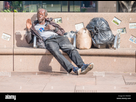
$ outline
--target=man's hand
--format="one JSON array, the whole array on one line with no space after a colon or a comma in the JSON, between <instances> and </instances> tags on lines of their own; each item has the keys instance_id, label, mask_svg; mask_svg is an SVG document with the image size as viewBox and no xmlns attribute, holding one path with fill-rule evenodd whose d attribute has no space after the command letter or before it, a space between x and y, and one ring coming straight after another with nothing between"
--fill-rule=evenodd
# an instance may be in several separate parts
<instances>
[{"instance_id":1,"label":"man's hand","mask_svg":"<svg viewBox=\"0 0 136 102\"><path fill-rule=\"evenodd\" d=\"M32 24L31 19L27 19L26 24L27 29L28 29L29 31L32 26Z\"/></svg>"},{"instance_id":2,"label":"man's hand","mask_svg":"<svg viewBox=\"0 0 136 102\"><path fill-rule=\"evenodd\" d=\"M43 29L48 30L55 30L55 27L49 24Z\"/></svg>"}]
</instances>

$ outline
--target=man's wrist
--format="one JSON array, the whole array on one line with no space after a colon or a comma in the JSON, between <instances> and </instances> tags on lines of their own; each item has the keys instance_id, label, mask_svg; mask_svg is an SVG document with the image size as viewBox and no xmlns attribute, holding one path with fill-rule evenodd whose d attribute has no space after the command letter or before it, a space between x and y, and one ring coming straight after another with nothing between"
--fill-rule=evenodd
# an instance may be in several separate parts
<instances>
[{"instance_id":1,"label":"man's wrist","mask_svg":"<svg viewBox=\"0 0 136 102\"><path fill-rule=\"evenodd\" d=\"M28 29L27 27L27 31L30 32L31 30L32 29Z\"/></svg>"}]
</instances>

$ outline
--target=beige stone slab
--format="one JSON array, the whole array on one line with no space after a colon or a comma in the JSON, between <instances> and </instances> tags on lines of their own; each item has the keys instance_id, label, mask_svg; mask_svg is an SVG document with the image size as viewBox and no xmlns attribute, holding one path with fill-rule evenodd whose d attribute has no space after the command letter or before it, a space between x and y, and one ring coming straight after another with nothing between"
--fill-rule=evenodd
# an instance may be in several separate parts
<instances>
[{"instance_id":1,"label":"beige stone slab","mask_svg":"<svg viewBox=\"0 0 136 102\"><path fill-rule=\"evenodd\" d=\"M134 49L126 48L120 48L115 50L113 49L101 49L91 48L87 50L83 50L77 49L80 55L84 55L89 56L91 55L96 56L115 56L122 57L120 56L125 57L131 57L129 56L134 57L135 55L135 51L136 49L132 48Z\"/></svg>"},{"instance_id":2,"label":"beige stone slab","mask_svg":"<svg viewBox=\"0 0 136 102\"><path fill-rule=\"evenodd\" d=\"M21 71L27 71L25 72L29 71L27 72L32 71L32 72L39 71L49 72L60 71L65 71L56 59L51 55L15 55L14 58L14 70L18 72ZM69 56L64 56L68 59L69 61L68 57Z\"/></svg>"},{"instance_id":3,"label":"beige stone slab","mask_svg":"<svg viewBox=\"0 0 136 102\"><path fill-rule=\"evenodd\" d=\"M126 83L128 82L132 82L136 83L136 75L128 74L130 75L125 75L123 76Z\"/></svg>"},{"instance_id":4,"label":"beige stone slab","mask_svg":"<svg viewBox=\"0 0 136 102\"><path fill-rule=\"evenodd\" d=\"M128 92L128 89L122 89L118 86L112 85L83 85L85 86L81 85L77 85L75 91L76 92L87 92L91 93L102 92Z\"/></svg>"},{"instance_id":5,"label":"beige stone slab","mask_svg":"<svg viewBox=\"0 0 136 102\"><path fill-rule=\"evenodd\" d=\"M30 79L30 77L26 76L13 76L9 77L5 77L0 81L0 85L11 85L12 86L17 85L21 86L26 84Z\"/></svg>"},{"instance_id":6,"label":"beige stone slab","mask_svg":"<svg viewBox=\"0 0 136 102\"><path fill-rule=\"evenodd\" d=\"M116 11L116 7L114 7L114 3L110 3L109 7L106 8L100 7L103 13L100 12L96 13L87 13L87 12L83 14L84 13L48 13L48 17L56 18L61 17L62 17L63 22L59 24L60 26L64 28L66 32L73 30L73 31L77 30L75 28L75 24L83 22L85 26L89 23L92 18L97 17L102 17L106 20L107 20L111 29L116 36L117 30L117 29L121 28L126 27L127 34L121 34L121 42L120 47L123 48L135 48L136 46L135 44L129 41L128 41L132 33L134 36L135 34L136 29L129 29L129 26L125 26L130 24L128 23L131 22L135 22L135 13L116 13L113 11ZM32 47L32 44L27 44L24 38L25 30L26 26L25 25L27 19L30 18L33 22L36 18L36 13L16 13L15 16L15 36L14 40L15 39L14 43L15 47ZM119 26L115 25L112 21L114 17L116 17L122 21L120 25ZM112 12L114 13L106 13L108 12ZM103 11L107 11L107 12L103 12ZM69 25L69 27L66 26ZM117 1L112 1L115 2ZM75 18L77 19L72 19Z\"/></svg>"},{"instance_id":7,"label":"beige stone slab","mask_svg":"<svg viewBox=\"0 0 136 102\"><path fill-rule=\"evenodd\" d=\"M115 75L117 76L113 75L105 75L107 76L102 77L104 76L96 76L96 85L125 85L124 79L123 79L122 75Z\"/></svg>"},{"instance_id":8,"label":"beige stone slab","mask_svg":"<svg viewBox=\"0 0 136 102\"><path fill-rule=\"evenodd\" d=\"M43 85L32 84L34 85L30 84L28 85L27 83L27 85L23 85L21 89L20 88L20 92L42 92L43 88L44 90L45 85L41 84Z\"/></svg>"},{"instance_id":9,"label":"beige stone slab","mask_svg":"<svg viewBox=\"0 0 136 102\"><path fill-rule=\"evenodd\" d=\"M5 48L3 49L8 48L13 48L13 13L0 13L0 23L1 21L0 28L0 39L1 39L0 42L0 48ZM3 32L4 33L7 34L11 36L9 41L6 40L1 38L2 37Z\"/></svg>"},{"instance_id":10,"label":"beige stone slab","mask_svg":"<svg viewBox=\"0 0 136 102\"><path fill-rule=\"evenodd\" d=\"M76 85L95 85L95 77L93 76L94 77L90 76L87 76L83 75L85 76L81 75L83 76L77 75L79 76L75 75L66 75L68 76L63 76L63 80L68 82L71 83L75 84Z\"/></svg>"},{"instance_id":11,"label":"beige stone slab","mask_svg":"<svg viewBox=\"0 0 136 102\"><path fill-rule=\"evenodd\" d=\"M76 85L76 87L74 91L77 92L89 92L89 93L93 92L97 92L97 89L96 88L92 88L92 85ZM96 87L94 84L93 87Z\"/></svg>"},{"instance_id":12,"label":"beige stone slab","mask_svg":"<svg viewBox=\"0 0 136 102\"><path fill-rule=\"evenodd\" d=\"M53 63L52 65L51 61L55 60L52 55L51 57L49 56L41 55L39 56L35 55L37 56L33 55L21 55L23 56L19 55L15 55L17 56L14 56L14 63L15 61L14 66L14 70L17 71L33 71L31 72L38 71L43 71L47 72L45 71L49 72L53 71L52 67L54 67L54 70L56 66L59 67L59 64L57 63Z\"/></svg>"},{"instance_id":13,"label":"beige stone slab","mask_svg":"<svg viewBox=\"0 0 136 102\"><path fill-rule=\"evenodd\" d=\"M10 76L12 77L4 77L3 80L0 81L0 92L19 92L21 90L22 86L24 86L29 80L30 79L16 77Z\"/></svg>"},{"instance_id":14,"label":"beige stone slab","mask_svg":"<svg viewBox=\"0 0 136 102\"><path fill-rule=\"evenodd\" d=\"M36 75L39 76L44 76L48 77L53 73L51 72L46 72L42 71L30 72L32 71L25 72L21 72L13 71L15 72L11 72L11 76L19 76L17 75L24 76L28 76L32 77Z\"/></svg>"},{"instance_id":15,"label":"beige stone slab","mask_svg":"<svg viewBox=\"0 0 136 102\"><path fill-rule=\"evenodd\" d=\"M25 84L28 85L46 85L49 81L50 76L42 75L43 76L39 75L41 76L37 75L34 75L36 76L31 76L31 79Z\"/></svg>"},{"instance_id":16,"label":"beige stone slab","mask_svg":"<svg viewBox=\"0 0 136 102\"><path fill-rule=\"evenodd\" d=\"M71 84L67 85L63 84L57 85L53 85L50 83L48 83L44 89L43 92L74 92L75 85L74 84L72 85L73 84L69 85Z\"/></svg>"},{"instance_id":17,"label":"beige stone slab","mask_svg":"<svg viewBox=\"0 0 136 102\"><path fill-rule=\"evenodd\" d=\"M116 86L119 88L123 90L124 89L129 91L129 92L133 91L131 92L136 92L136 85L122 85L120 86Z\"/></svg>"},{"instance_id":18,"label":"beige stone slab","mask_svg":"<svg viewBox=\"0 0 136 102\"><path fill-rule=\"evenodd\" d=\"M88 63L93 62L94 64L94 69L93 67L92 71L107 71L122 72L135 72L135 58L133 57L119 57L103 56L81 56L85 63Z\"/></svg>"},{"instance_id":19,"label":"beige stone slab","mask_svg":"<svg viewBox=\"0 0 136 102\"><path fill-rule=\"evenodd\" d=\"M3 76L0 76L0 80L2 80Z\"/></svg>"},{"instance_id":20,"label":"beige stone slab","mask_svg":"<svg viewBox=\"0 0 136 102\"><path fill-rule=\"evenodd\" d=\"M0 85L0 92L19 92L20 90L20 86L18 85L13 85L15 86L11 85L13 86L9 85Z\"/></svg>"},{"instance_id":21,"label":"beige stone slab","mask_svg":"<svg viewBox=\"0 0 136 102\"><path fill-rule=\"evenodd\" d=\"M0 60L1 58L0 64L1 68L0 66L0 71L7 71L7 72L9 71L13 71L13 55L0 55Z\"/></svg>"},{"instance_id":22,"label":"beige stone slab","mask_svg":"<svg viewBox=\"0 0 136 102\"><path fill-rule=\"evenodd\" d=\"M126 75L130 75L130 73L133 74L136 72L119 72L109 71L105 71L105 75L122 75L122 76Z\"/></svg>"},{"instance_id":23,"label":"beige stone slab","mask_svg":"<svg viewBox=\"0 0 136 102\"><path fill-rule=\"evenodd\" d=\"M42 92L43 89L46 84L49 80L47 77L48 76L35 76L37 75L33 76L32 75L30 76L25 76L19 75L21 76L17 75L19 76L16 75L15 77L15 75L10 77L8 78L9 77L2 78L4 79L0 81L0 87L1 85L0 90L1 91L5 91L3 92L9 91L26 92L24 91L28 92L26 91L31 92L36 92L34 91L38 92Z\"/></svg>"},{"instance_id":24,"label":"beige stone slab","mask_svg":"<svg viewBox=\"0 0 136 102\"><path fill-rule=\"evenodd\" d=\"M77 78L75 81L76 85L95 85L95 78Z\"/></svg>"},{"instance_id":25,"label":"beige stone slab","mask_svg":"<svg viewBox=\"0 0 136 102\"><path fill-rule=\"evenodd\" d=\"M3 55L13 55L13 48L0 48L0 54Z\"/></svg>"},{"instance_id":26,"label":"beige stone slab","mask_svg":"<svg viewBox=\"0 0 136 102\"><path fill-rule=\"evenodd\" d=\"M67 79L65 75L61 76L52 76L48 79L50 80L47 84L43 91L44 92L73 92L74 90L75 83L71 82L73 81L68 80ZM72 80L72 78L70 79Z\"/></svg>"}]
</instances>

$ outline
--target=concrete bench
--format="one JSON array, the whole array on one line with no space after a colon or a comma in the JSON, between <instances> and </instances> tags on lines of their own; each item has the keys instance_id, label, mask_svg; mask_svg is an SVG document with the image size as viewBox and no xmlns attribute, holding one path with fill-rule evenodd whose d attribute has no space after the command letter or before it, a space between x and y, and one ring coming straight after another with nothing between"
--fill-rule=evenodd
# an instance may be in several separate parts
<instances>
[{"instance_id":1,"label":"concrete bench","mask_svg":"<svg viewBox=\"0 0 136 102\"><path fill-rule=\"evenodd\" d=\"M92 71L105 71L126 72L135 72L136 70L136 61L135 63L136 57L136 46L135 44L130 42L129 39L132 34L135 35L136 29L129 29L129 22L135 22L136 20L136 14L134 13L48 13L48 17L57 18L61 17L63 22L59 24L60 26L64 28L66 32L71 31L71 30L75 31L75 24L83 22L85 27L89 23L92 18L97 17L102 17L107 20L113 33L116 34L117 29L120 28L126 27L127 33L125 34L121 34L120 44L120 48L116 50L110 49L96 49L92 48L88 50L81 50L77 49L79 53L83 59L85 63L89 63L92 62L96 65ZM15 14L9 13L13 16L14 15L13 27L13 32L11 32L13 41L11 49L8 53L11 53L8 55L6 55L6 51L2 50L4 49L3 47L0 51L1 54L0 57L5 56L12 56L13 61L12 66L13 70L11 71L25 71L29 72L36 71L65 71L57 61L50 53L48 50L44 49L36 49L32 48L33 44L27 44L24 37L26 30L26 21L29 17L33 22L36 18L36 13L13 13ZM116 17L122 21L120 25L118 26L114 24L111 22L114 17ZM68 57L65 53L61 51L68 60L74 64ZM1 62L0 65L4 65ZM7 66L6 65L7 70L9 70ZM1 67L0 70L4 70ZM6 62L6 59L3 60Z\"/></svg>"},{"instance_id":2,"label":"concrete bench","mask_svg":"<svg viewBox=\"0 0 136 102\"><path fill-rule=\"evenodd\" d=\"M133 49L121 48L116 50L110 49L97 49L81 50L77 49L79 53L83 59L84 62L87 63L94 62L95 64L95 69L94 67L93 71L106 71L123 72L135 72L135 65L136 49ZM48 50L44 49L25 48L17 48L15 49L14 50L14 65L15 71L64 71L64 70L57 61L50 53ZM68 60L74 64L68 57L65 53L60 50Z\"/></svg>"}]
</instances>

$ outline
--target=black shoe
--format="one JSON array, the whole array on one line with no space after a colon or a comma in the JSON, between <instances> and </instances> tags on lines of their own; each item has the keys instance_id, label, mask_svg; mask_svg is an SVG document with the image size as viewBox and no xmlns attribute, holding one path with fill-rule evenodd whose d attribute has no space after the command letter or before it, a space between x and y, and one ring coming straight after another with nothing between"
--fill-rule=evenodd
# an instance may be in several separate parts
<instances>
[{"instance_id":1,"label":"black shoe","mask_svg":"<svg viewBox=\"0 0 136 102\"><path fill-rule=\"evenodd\" d=\"M79 74L85 74L92 69L93 69L94 65L95 64L91 63L89 64L83 64L83 66L81 68L81 73Z\"/></svg>"}]
</instances>

